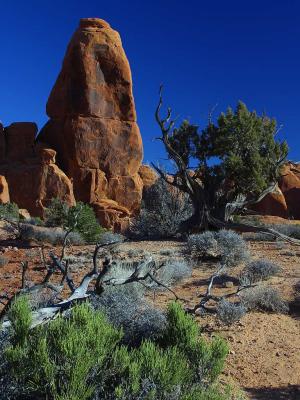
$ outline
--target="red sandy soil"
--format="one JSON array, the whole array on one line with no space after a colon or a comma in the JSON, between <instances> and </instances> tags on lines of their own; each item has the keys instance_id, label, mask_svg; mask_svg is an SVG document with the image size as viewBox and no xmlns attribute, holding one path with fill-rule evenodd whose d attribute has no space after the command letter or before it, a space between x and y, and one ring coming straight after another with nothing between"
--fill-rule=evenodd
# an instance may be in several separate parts
<instances>
[{"instance_id":1,"label":"red sandy soil","mask_svg":"<svg viewBox=\"0 0 300 400\"><path fill-rule=\"evenodd\" d=\"M225 328L211 315L202 317L196 316L206 336L219 335L227 339L230 345L230 352L222 380L236 382L244 389L251 399L278 400L284 399L291 400L300 399L300 310L299 303L295 305L289 315L270 314L257 312L252 312L246 315L240 322L229 328ZM252 258L266 258L275 262L283 268L279 276L270 280L269 285L278 288L283 298L292 303L297 295L294 287L300 280L300 247L286 243L282 249L276 242L249 242ZM29 260L29 272L26 278L29 282L40 282L46 272L42 263L40 251L38 247L23 248L19 242L11 243L11 248L5 241L0 248L0 255L7 257L10 261L6 266L0 267L0 295L5 293L10 296L20 288L21 280L21 261ZM211 265L204 263L195 263L192 276L174 288L179 297L186 298L188 305L195 305L198 293L204 293L207 281L212 271ZM165 257L161 252L168 250L177 252L181 257L185 250L184 243L167 241L153 242L133 242L120 245L120 255L126 257L127 251L136 249L151 252L154 256ZM79 257L87 261L73 267L73 279L78 282L90 267L93 250L93 246L82 246L68 249L68 256ZM172 299L172 295L166 292L158 292L154 297L149 298L159 307L164 307ZM234 287L227 288L220 284L215 293L224 293L233 291ZM239 268L229 273L233 276L238 276ZM54 279L58 281L62 278L58 273ZM59 255L59 248L54 249ZM50 249L45 249L46 256ZM64 295L69 294L66 288Z\"/></svg>"}]
</instances>

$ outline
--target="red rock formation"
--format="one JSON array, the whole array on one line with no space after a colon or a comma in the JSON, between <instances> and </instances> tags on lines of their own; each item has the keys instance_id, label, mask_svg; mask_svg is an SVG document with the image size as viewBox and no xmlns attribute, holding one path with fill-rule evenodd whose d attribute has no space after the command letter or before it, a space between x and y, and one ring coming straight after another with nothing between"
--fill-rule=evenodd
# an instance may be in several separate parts
<instances>
[{"instance_id":1,"label":"red rock formation","mask_svg":"<svg viewBox=\"0 0 300 400\"><path fill-rule=\"evenodd\" d=\"M0 175L0 204L2 204L9 203L10 201L9 191L7 182L5 176Z\"/></svg>"},{"instance_id":2,"label":"red rock formation","mask_svg":"<svg viewBox=\"0 0 300 400\"><path fill-rule=\"evenodd\" d=\"M52 198L58 197L65 201L70 205L75 205L72 184L68 177L55 165L55 151L50 149L45 149L44 146L35 147L34 142L37 131L36 125L32 123L14 123L3 130L0 134L0 141L2 148L0 163L0 175L5 176L8 185L10 196L10 201L16 203L21 208L27 209L32 216L42 216L44 209Z\"/></svg>"},{"instance_id":3,"label":"red rock formation","mask_svg":"<svg viewBox=\"0 0 300 400\"><path fill-rule=\"evenodd\" d=\"M285 198L279 187L275 192L268 194L261 202L257 204L252 207L254 211L256 211L263 215L272 215L284 218L288 218L288 209Z\"/></svg>"},{"instance_id":4,"label":"red rock formation","mask_svg":"<svg viewBox=\"0 0 300 400\"><path fill-rule=\"evenodd\" d=\"M287 204L289 217L295 219L300 219L300 164L293 163L289 162L283 167L279 181L279 185L284 195Z\"/></svg>"},{"instance_id":5,"label":"red rock formation","mask_svg":"<svg viewBox=\"0 0 300 400\"><path fill-rule=\"evenodd\" d=\"M80 20L80 26L73 36L67 50L60 73L50 95L47 105L47 113L50 119L39 135L39 139L47 143L58 152L58 163L68 176L73 178L75 198L94 205L96 212L103 224L107 227L114 228L122 226L122 219L134 214L139 208L142 194L142 181L138 173L143 154L141 137L136 120L136 114L132 91L132 82L129 64L122 46L120 36L104 20L89 18ZM108 202L113 207L107 207Z\"/></svg>"},{"instance_id":6,"label":"red rock formation","mask_svg":"<svg viewBox=\"0 0 300 400\"><path fill-rule=\"evenodd\" d=\"M150 187L158 180L158 176L154 169L152 168L148 165L141 165L139 169L139 174L141 178L143 183L143 187L146 189Z\"/></svg>"},{"instance_id":7,"label":"red rock formation","mask_svg":"<svg viewBox=\"0 0 300 400\"><path fill-rule=\"evenodd\" d=\"M278 181L279 187L277 191L268 195L258 204L253 207L253 210L257 211L265 215L269 215L293 219L300 219L300 164L289 162L287 162L283 167Z\"/></svg>"}]
</instances>

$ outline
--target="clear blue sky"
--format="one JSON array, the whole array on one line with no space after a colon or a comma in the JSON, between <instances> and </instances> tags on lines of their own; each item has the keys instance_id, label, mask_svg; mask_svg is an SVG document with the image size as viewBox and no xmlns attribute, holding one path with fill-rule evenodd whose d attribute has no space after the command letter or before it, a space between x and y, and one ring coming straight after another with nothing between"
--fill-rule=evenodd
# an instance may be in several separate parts
<instances>
[{"instance_id":1,"label":"clear blue sky","mask_svg":"<svg viewBox=\"0 0 300 400\"><path fill-rule=\"evenodd\" d=\"M299 124L300 114L300 0L207 1L195 0L178 1L164 0L141 1L47 0L0 0L0 41L1 45L0 64L0 119L6 125L16 121L36 121L40 129L46 121L45 107L48 96L58 74L67 44L81 17L99 17L108 21L121 35L124 47L130 62L134 81L134 92L140 129L143 137L145 152L145 161L160 161L164 154L162 144L153 140L158 131L153 117L159 84L164 82L166 102L182 117L202 126L206 124L208 111L213 105L218 104L217 113L241 99L251 108L277 118L285 126L280 136L287 139L290 146L290 159L300 161L300 131Z\"/></svg>"}]
</instances>

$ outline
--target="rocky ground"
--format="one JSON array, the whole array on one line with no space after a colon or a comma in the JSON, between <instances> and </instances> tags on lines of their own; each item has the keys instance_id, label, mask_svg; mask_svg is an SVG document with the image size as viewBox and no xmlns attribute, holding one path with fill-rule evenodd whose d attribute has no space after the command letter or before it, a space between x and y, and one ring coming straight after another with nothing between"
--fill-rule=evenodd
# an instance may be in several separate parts
<instances>
[{"instance_id":1,"label":"rocky ground","mask_svg":"<svg viewBox=\"0 0 300 400\"><path fill-rule=\"evenodd\" d=\"M196 317L206 336L220 335L227 339L230 345L230 352L223 377L224 381L237 382L247 393L251 399L288 399L295 400L300 398L300 305L294 300L298 297L296 288L300 281L300 247L293 245L274 242L263 242L249 241L249 246L253 258L266 258L279 264L282 268L280 275L270 280L268 284L279 289L283 298L290 302L291 310L289 315L270 314L257 312L252 312L246 315L240 322L229 328L222 326L212 315ZM16 242L5 242L1 243L0 254L8 259L8 264L0 267L0 293L11 295L21 286L21 261L29 261L29 272L26 278L28 282L39 282L44 275L45 271L42 261L41 249L37 246L26 246ZM143 252L148 252L159 258L184 257L186 251L184 242L152 241L127 243L121 244L116 251L116 257L133 259L140 257ZM211 264L194 262L192 276L174 288L177 294L187 300L188 305L194 305L198 294L205 292L207 281L211 273ZM79 281L90 267L93 249L92 245L68 248L68 256L70 260L70 268L75 281ZM159 307L164 307L172 298L172 294L165 292L157 292L155 296L151 294L148 299ZM225 293L234 290L235 279L229 279L225 282L220 282L216 288L216 293ZM233 277L238 275L239 269L237 268L229 273ZM45 248L43 252L47 255L50 249ZM56 279L61 279L57 274Z\"/></svg>"}]
</instances>

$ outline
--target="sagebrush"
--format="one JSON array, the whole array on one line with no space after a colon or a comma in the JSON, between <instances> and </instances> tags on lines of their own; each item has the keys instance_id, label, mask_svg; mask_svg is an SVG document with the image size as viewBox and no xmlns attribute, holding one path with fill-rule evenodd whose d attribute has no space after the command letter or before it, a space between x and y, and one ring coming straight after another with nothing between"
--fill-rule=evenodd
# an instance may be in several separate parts
<instances>
[{"instance_id":1,"label":"sagebrush","mask_svg":"<svg viewBox=\"0 0 300 400\"><path fill-rule=\"evenodd\" d=\"M8 363L8 369L4 372L11 376L11 384L18 389L21 383L23 394L28 396L45 397L60 400L86 400L94 398L100 398L105 400L120 399L202 400L206 399L221 400L229 399L229 393L221 389L216 381L223 368L228 349L223 339L215 338L209 342L201 336L196 322L184 312L179 304L173 303L169 306L166 316L166 325L158 340L146 340L134 348L122 344L123 331L110 325L102 313L93 311L88 304L77 305L67 318L60 317L46 325L37 327L33 330L29 330L30 310L25 301L19 298L12 306L10 317L13 325L13 339L4 352Z\"/></svg>"}]
</instances>

